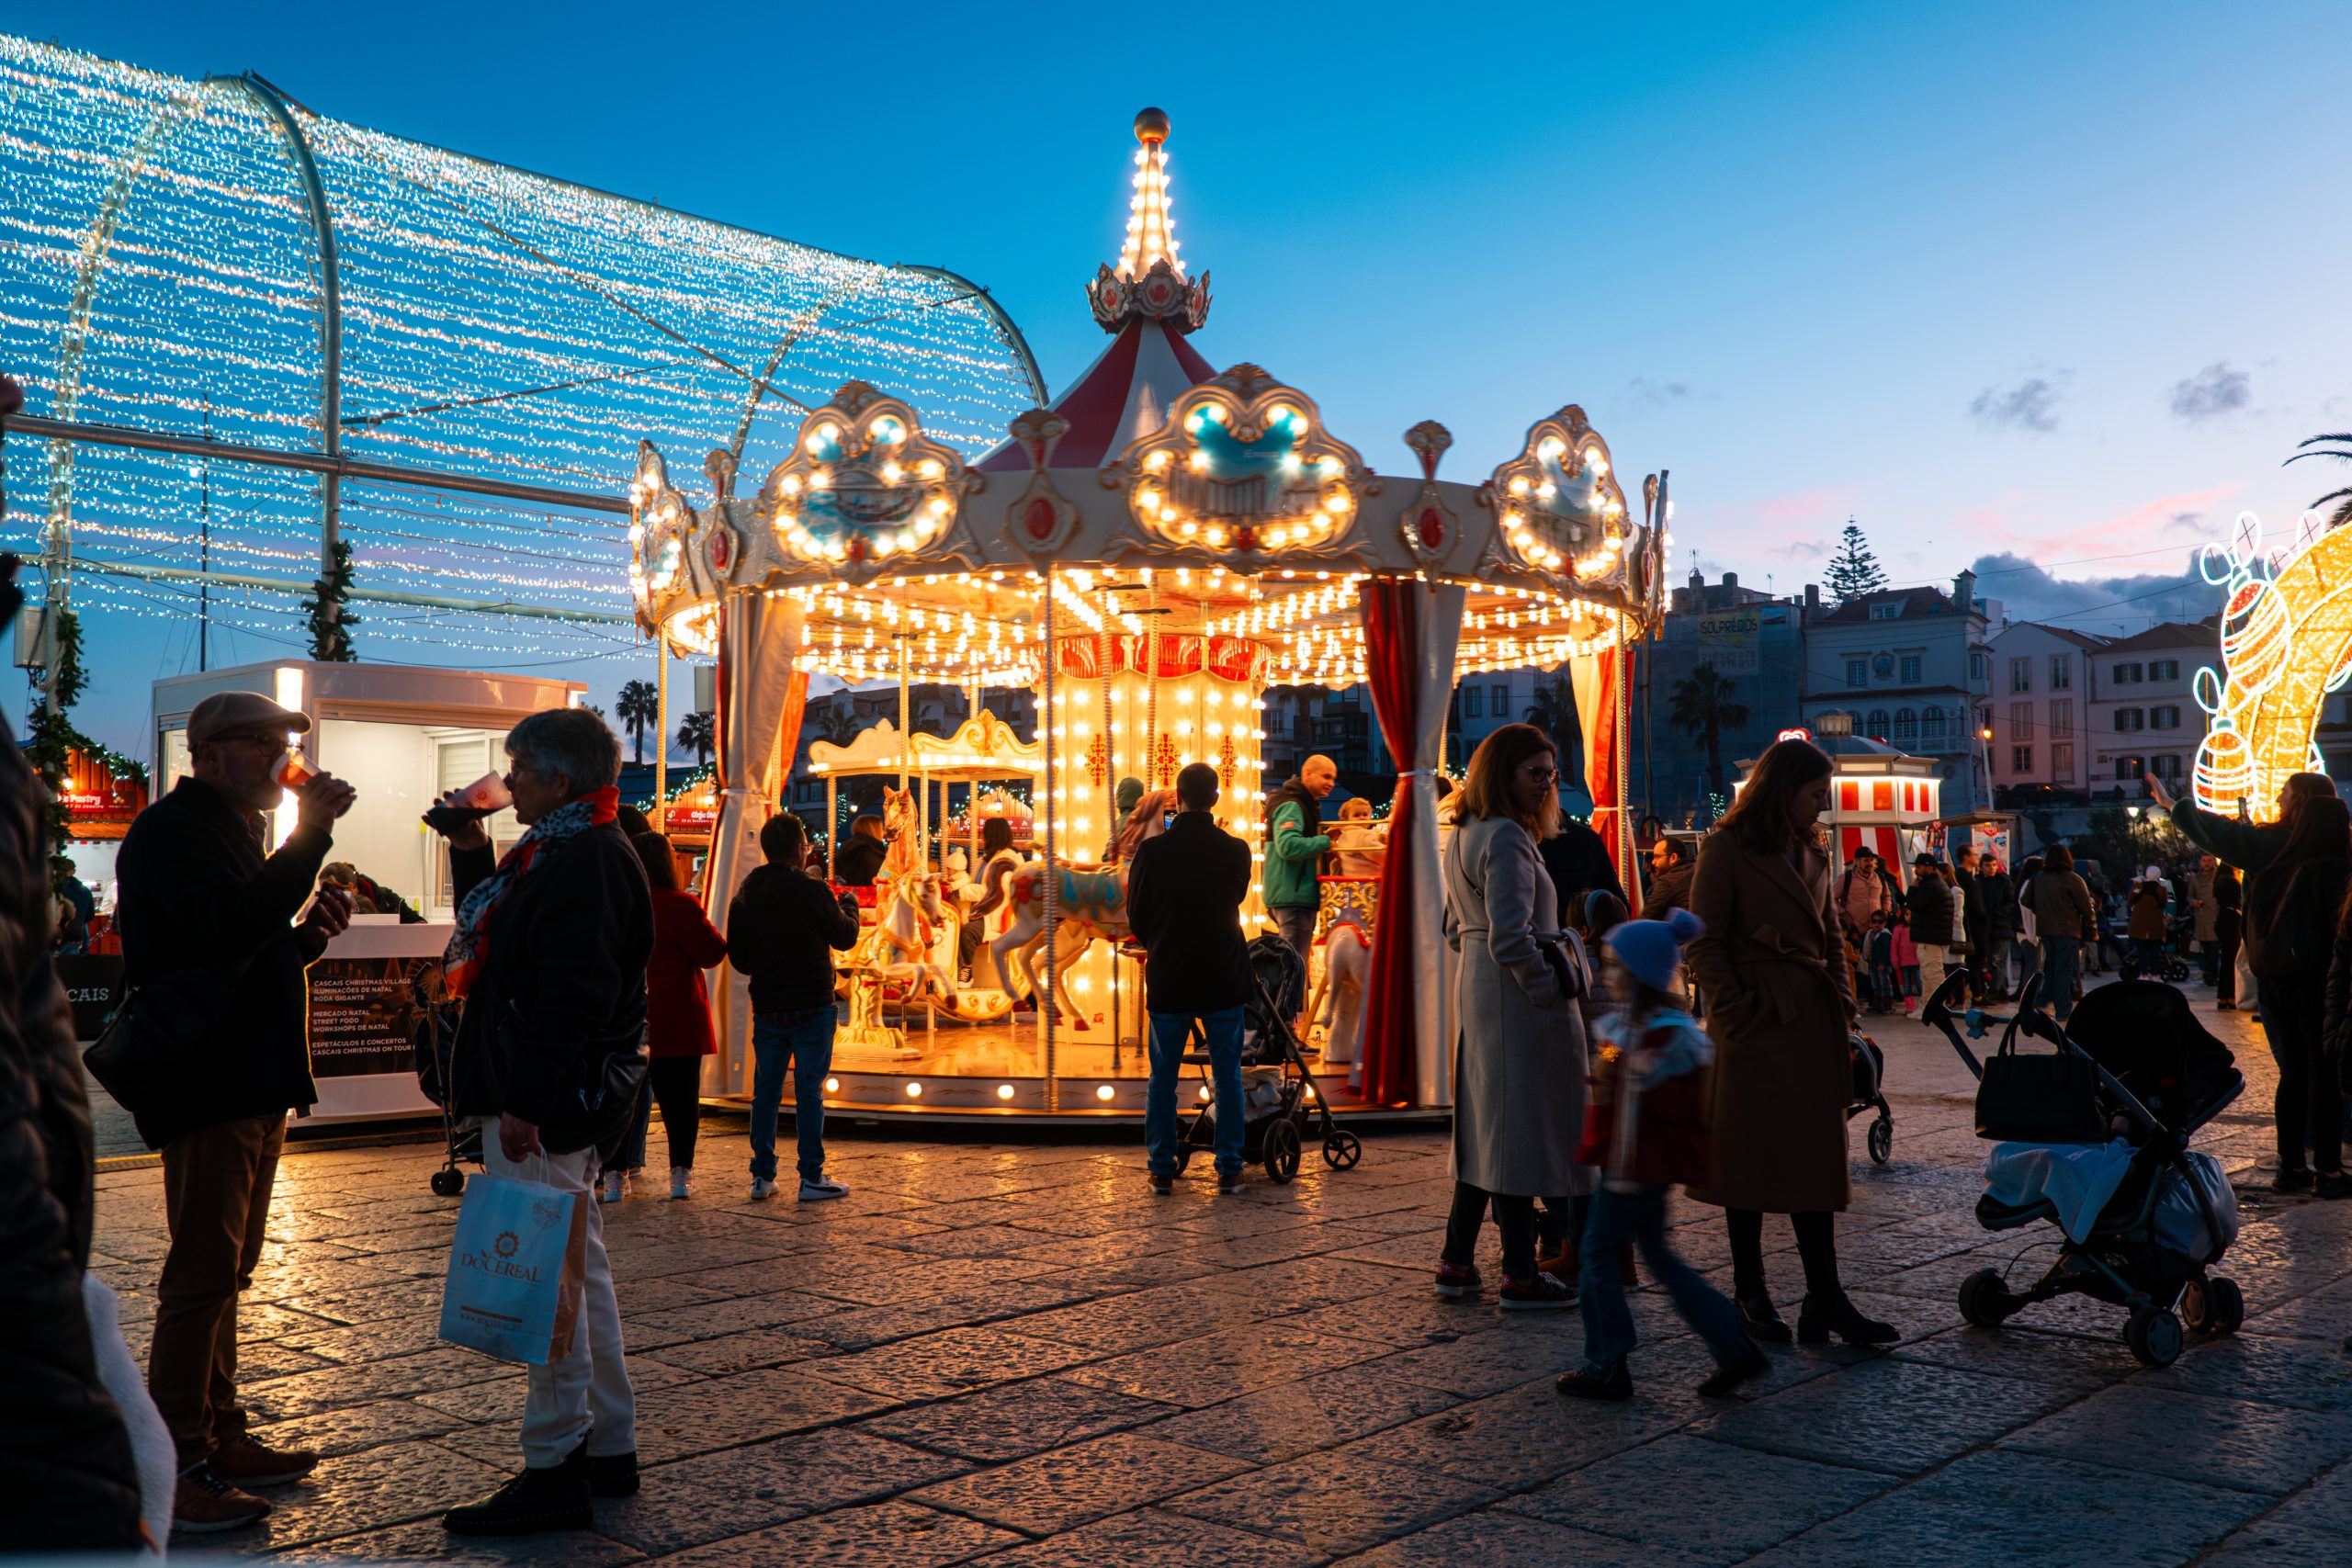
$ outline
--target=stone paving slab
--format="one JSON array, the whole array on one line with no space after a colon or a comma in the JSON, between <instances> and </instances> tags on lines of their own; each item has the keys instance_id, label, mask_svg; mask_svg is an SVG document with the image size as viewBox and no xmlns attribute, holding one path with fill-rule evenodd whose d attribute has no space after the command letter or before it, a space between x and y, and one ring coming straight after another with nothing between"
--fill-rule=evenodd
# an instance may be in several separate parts
<instances>
[{"instance_id":1,"label":"stone paving slab","mask_svg":"<svg viewBox=\"0 0 2352 1568\"><path fill-rule=\"evenodd\" d=\"M909 1140L836 1130L831 1168L854 1189L842 1203L749 1202L741 1117L710 1115L697 1198L635 1197L605 1212L639 1406L641 1495L598 1505L596 1530L555 1540L468 1542L439 1531L438 1510L487 1491L517 1464L523 1373L436 1340L441 1267L457 1204L427 1190L435 1145L295 1146L283 1166L265 1256L240 1309L245 1393L264 1437L330 1455L261 1529L204 1542L207 1551L321 1561L734 1565L992 1563L1015 1568L1521 1565L2128 1563L2342 1568L2352 1557L2352 1206L2267 1193L2270 1061L2243 1016L2206 1013L2254 1085L2200 1139L2241 1181L2244 1232L2228 1262L2252 1314L2235 1337L2195 1337L2175 1369L2142 1369L2120 1343L2121 1312L2094 1302L2047 1303L1995 1333L1962 1325L1954 1292L1979 1267L2030 1279L2051 1255L2046 1233L1984 1234L1973 1217L1982 1163L1963 1069L1917 1024L1877 1023L1895 1104L1895 1160L1882 1169L1859 1157L1840 1244L1849 1288L1905 1336L1888 1350L1790 1346L1734 1401L1697 1396L1710 1357L1654 1287L1634 1292L1636 1398L1617 1407L1561 1400L1551 1378L1581 1358L1579 1316L1440 1301L1427 1288L1449 1201L1442 1132L1368 1130L1362 1166L1220 1197L1200 1179L1155 1200L1125 1135L990 1143L976 1134ZM133 1350L143 1357L164 1237L159 1172L148 1162L101 1172L96 1270L119 1290ZM1677 1249L1720 1282L1729 1259L1719 1213L1676 1196L1668 1212ZM1765 1230L1774 1293L1792 1314L1804 1286L1785 1222Z\"/></svg>"}]
</instances>

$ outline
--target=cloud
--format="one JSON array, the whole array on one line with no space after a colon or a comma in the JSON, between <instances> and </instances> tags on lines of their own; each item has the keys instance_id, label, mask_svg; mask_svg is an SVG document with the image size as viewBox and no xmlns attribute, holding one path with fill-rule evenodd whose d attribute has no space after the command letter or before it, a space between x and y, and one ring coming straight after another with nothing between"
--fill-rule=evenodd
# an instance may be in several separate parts
<instances>
[{"instance_id":1,"label":"cloud","mask_svg":"<svg viewBox=\"0 0 2352 1568\"><path fill-rule=\"evenodd\" d=\"M1692 389L1685 382L1671 380L1662 381L1637 376L1629 380L1625 389L1625 400L1634 407L1647 410L1656 410L1692 396Z\"/></svg>"},{"instance_id":2,"label":"cloud","mask_svg":"<svg viewBox=\"0 0 2352 1568\"><path fill-rule=\"evenodd\" d=\"M2015 553L1981 555L1970 567L1977 575L1978 595L2001 601L2011 621L2047 621L2080 632L2102 635L2129 635L2159 621L2195 621L2221 609L2222 591L2203 581L2190 556L2179 572L2086 579L2056 579L2043 567Z\"/></svg>"},{"instance_id":3,"label":"cloud","mask_svg":"<svg viewBox=\"0 0 2352 1568\"><path fill-rule=\"evenodd\" d=\"M2174 384L2168 404L2173 416L2191 424L2198 424L2245 408L2250 400L2250 378L2246 372L2233 369L2227 361L2217 361L2197 373Z\"/></svg>"},{"instance_id":4,"label":"cloud","mask_svg":"<svg viewBox=\"0 0 2352 1568\"><path fill-rule=\"evenodd\" d=\"M2203 512L2190 510L2177 512L2163 525L2162 532L2168 535L2180 535L2191 537L2201 543L2211 538L2216 532L2215 525Z\"/></svg>"},{"instance_id":5,"label":"cloud","mask_svg":"<svg viewBox=\"0 0 2352 1568\"><path fill-rule=\"evenodd\" d=\"M2043 434L2053 433L2058 427L2056 406L2063 386L2072 373L2060 369L2048 376L2034 375L2008 388L1986 387L1970 404L1970 414L1982 425L1989 430L2019 429Z\"/></svg>"}]
</instances>

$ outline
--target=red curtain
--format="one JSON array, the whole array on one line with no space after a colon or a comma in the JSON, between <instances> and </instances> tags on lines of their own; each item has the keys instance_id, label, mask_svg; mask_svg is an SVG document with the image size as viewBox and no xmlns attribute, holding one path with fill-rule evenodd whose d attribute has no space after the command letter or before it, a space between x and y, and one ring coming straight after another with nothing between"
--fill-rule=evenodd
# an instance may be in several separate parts
<instances>
[{"instance_id":1,"label":"red curtain","mask_svg":"<svg viewBox=\"0 0 2352 1568\"><path fill-rule=\"evenodd\" d=\"M1363 1099L1374 1104L1410 1102L1417 1093L1414 988L1416 954L1411 939L1414 899L1413 847L1417 834L1431 828L1418 822L1412 770L1420 729L1419 708L1425 589L1412 579L1375 579L1360 585L1360 604L1367 653L1367 679L1384 741L1399 766L1381 881L1380 900L1361 1056Z\"/></svg>"},{"instance_id":2,"label":"red curtain","mask_svg":"<svg viewBox=\"0 0 2352 1568\"><path fill-rule=\"evenodd\" d=\"M1606 649L1595 656L1597 679L1592 683L1593 699L1580 717L1584 732L1586 787L1595 805L1590 825L1601 838L1623 886L1633 890L1642 886L1619 804L1623 760L1619 755L1619 707L1631 683L1627 677L1634 654L1632 648Z\"/></svg>"}]
</instances>

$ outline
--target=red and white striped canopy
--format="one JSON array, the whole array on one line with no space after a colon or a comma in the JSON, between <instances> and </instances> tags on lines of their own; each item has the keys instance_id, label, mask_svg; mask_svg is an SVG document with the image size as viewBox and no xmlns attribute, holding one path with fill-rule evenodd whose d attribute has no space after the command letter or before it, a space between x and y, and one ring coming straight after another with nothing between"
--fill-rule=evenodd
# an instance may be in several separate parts
<instances>
[{"instance_id":1,"label":"red and white striped canopy","mask_svg":"<svg viewBox=\"0 0 2352 1568\"><path fill-rule=\"evenodd\" d=\"M1051 406L1071 427L1057 445L1050 464L1057 468L1094 468L1124 450L1132 440L1159 429L1178 395L1217 374L1214 367L1164 321L1137 315L1126 321L1102 355ZM1022 444L1014 440L998 447L976 466L984 472L1025 471L1030 462Z\"/></svg>"}]
</instances>

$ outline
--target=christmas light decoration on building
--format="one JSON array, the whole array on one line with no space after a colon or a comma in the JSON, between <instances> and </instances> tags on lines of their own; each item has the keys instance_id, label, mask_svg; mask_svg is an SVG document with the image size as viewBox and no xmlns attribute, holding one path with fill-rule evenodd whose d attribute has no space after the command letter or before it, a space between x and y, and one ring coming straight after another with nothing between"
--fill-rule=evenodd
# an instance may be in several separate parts
<instances>
[{"instance_id":1,"label":"christmas light decoration on building","mask_svg":"<svg viewBox=\"0 0 2352 1568\"><path fill-rule=\"evenodd\" d=\"M2313 737L2325 697L2352 679L2352 530L2326 531L2316 513L2304 514L2294 547L2264 552L2260 519L2247 512L2238 516L2227 544L2208 543L2199 553L2199 574L2226 592L2221 627L2223 673L2199 668L2191 687L2194 699L2210 721L2191 773L2194 797L2203 808L2233 816L2242 806L2258 822L2276 819L2278 791L2292 773L2327 771Z\"/></svg>"}]
</instances>

